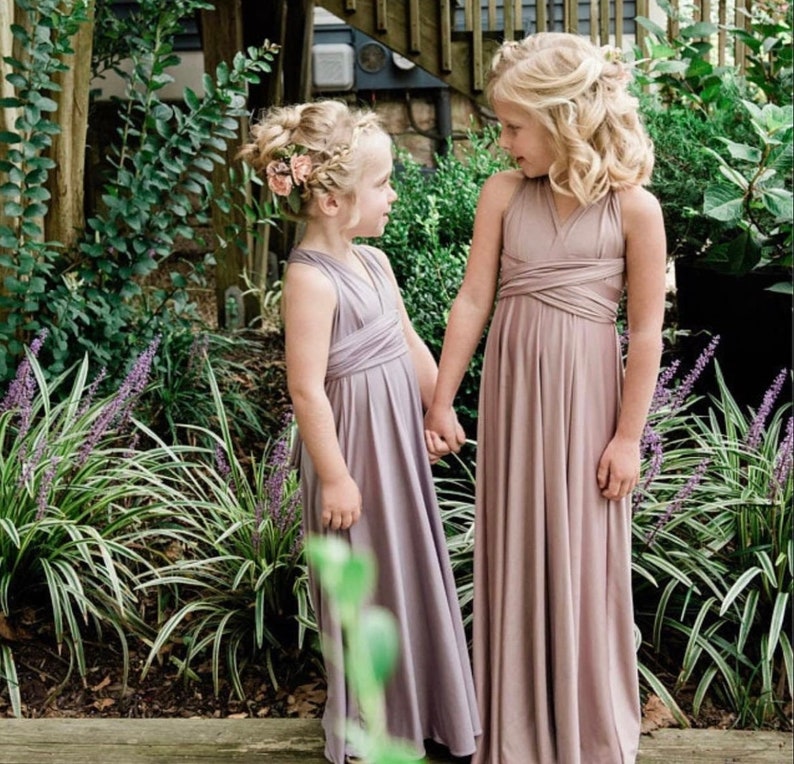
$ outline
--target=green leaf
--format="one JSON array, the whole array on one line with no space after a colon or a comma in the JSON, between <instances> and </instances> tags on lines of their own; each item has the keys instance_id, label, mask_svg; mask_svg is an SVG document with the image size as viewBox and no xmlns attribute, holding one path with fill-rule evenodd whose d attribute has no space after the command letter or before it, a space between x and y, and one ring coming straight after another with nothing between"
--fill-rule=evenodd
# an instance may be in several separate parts
<instances>
[{"instance_id":1,"label":"green leaf","mask_svg":"<svg viewBox=\"0 0 794 764\"><path fill-rule=\"evenodd\" d=\"M749 233L743 230L732 240L711 246L702 261L718 266L720 271L736 274L746 273L753 269L760 261L762 253L761 248Z\"/></svg>"},{"instance_id":2,"label":"green leaf","mask_svg":"<svg viewBox=\"0 0 794 764\"><path fill-rule=\"evenodd\" d=\"M794 198L790 190L783 188L766 188L761 191L761 199L768 211L773 214L778 222L794 222Z\"/></svg>"},{"instance_id":3,"label":"green leaf","mask_svg":"<svg viewBox=\"0 0 794 764\"><path fill-rule=\"evenodd\" d=\"M21 136L18 133L6 131L0 131L0 142L9 144L13 144L20 143L22 140Z\"/></svg>"},{"instance_id":4,"label":"green leaf","mask_svg":"<svg viewBox=\"0 0 794 764\"><path fill-rule=\"evenodd\" d=\"M723 616L727 612L733 602L743 591L751 580L762 572L760 568L756 566L745 571L742 574L731 587L723 600L718 615Z\"/></svg>"},{"instance_id":5,"label":"green leaf","mask_svg":"<svg viewBox=\"0 0 794 764\"><path fill-rule=\"evenodd\" d=\"M762 156L761 150L755 147L742 143L737 143L723 137L719 138L727 147L731 156L736 159L749 162L756 164L760 163Z\"/></svg>"},{"instance_id":6,"label":"green leaf","mask_svg":"<svg viewBox=\"0 0 794 764\"><path fill-rule=\"evenodd\" d=\"M709 37L717 33L718 25L708 22L698 22L684 27L680 29L681 38L688 39Z\"/></svg>"},{"instance_id":7,"label":"green leaf","mask_svg":"<svg viewBox=\"0 0 794 764\"><path fill-rule=\"evenodd\" d=\"M201 100L195 92L191 88L187 87L184 90L184 99L189 108L193 110L198 110L201 105Z\"/></svg>"},{"instance_id":8,"label":"green leaf","mask_svg":"<svg viewBox=\"0 0 794 764\"><path fill-rule=\"evenodd\" d=\"M361 644L368 652L372 670L375 678L380 684L384 684L390 677L397 662L399 651L399 638L394 616L390 611L381 607L372 606L365 609L361 616L359 623Z\"/></svg>"},{"instance_id":9,"label":"green leaf","mask_svg":"<svg viewBox=\"0 0 794 764\"><path fill-rule=\"evenodd\" d=\"M742 217L744 207L742 195L737 195L737 189L724 183L718 182L707 187L704 194L703 213L710 217L728 223L734 223Z\"/></svg>"}]
</instances>

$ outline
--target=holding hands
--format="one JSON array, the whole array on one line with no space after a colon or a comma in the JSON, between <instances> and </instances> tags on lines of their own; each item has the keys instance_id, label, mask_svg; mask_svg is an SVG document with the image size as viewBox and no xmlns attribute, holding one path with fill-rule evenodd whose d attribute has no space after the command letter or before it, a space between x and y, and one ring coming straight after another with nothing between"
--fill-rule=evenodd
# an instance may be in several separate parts
<instances>
[{"instance_id":1,"label":"holding hands","mask_svg":"<svg viewBox=\"0 0 794 764\"><path fill-rule=\"evenodd\" d=\"M425 414L425 442L433 464L441 457L451 452L458 453L466 440L465 433L457 418L454 410L451 406L443 407L432 405Z\"/></svg>"}]
</instances>

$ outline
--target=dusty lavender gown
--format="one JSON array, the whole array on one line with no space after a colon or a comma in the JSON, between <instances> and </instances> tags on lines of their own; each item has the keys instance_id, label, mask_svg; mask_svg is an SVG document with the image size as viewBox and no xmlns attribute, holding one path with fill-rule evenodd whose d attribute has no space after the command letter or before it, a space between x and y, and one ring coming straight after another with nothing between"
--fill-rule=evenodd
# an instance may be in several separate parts
<instances>
[{"instance_id":1,"label":"dusty lavender gown","mask_svg":"<svg viewBox=\"0 0 794 764\"><path fill-rule=\"evenodd\" d=\"M457 756L472 754L480 729L465 637L423 435L423 416L418 384L401 325L396 288L377 259L365 246L356 250L367 269L371 283L337 260L316 251L294 249L288 262L309 264L321 270L335 286L338 304L334 319L325 388L335 415L338 439L349 468L363 495L362 519L341 536L348 538L353 549L370 549L378 563L378 583L373 602L389 609L398 619L401 651L398 667L385 692L390 734L411 742L421 757L426 738L444 744ZM312 580L312 597L323 641L328 691L323 723L326 736L326 757L336 764L342 764L345 755L344 728L346 718L356 720L359 713L346 688L340 630L316 581ZM304 507L304 526L307 533L322 533L319 483L305 447L300 462Z\"/></svg>"},{"instance_id":2,"label":"dusty lavender gown","mask_svg":"<svg viewBox=\"0 0 794 764\"><path fill-rule=\"evenodd\" d=\"M635 761L640 731L639 692L633 632L629 503L602 499L596 481L597 463L617 424L623 370L614 321L623 286L624 246L618 197L614 193L560 221L547 179L521 181L504 217L499 296L486 346L479 412L475 561L474 648L475 679L484 730L474 762L478 764L618 764Z\"/></svg>"}]
</instances>

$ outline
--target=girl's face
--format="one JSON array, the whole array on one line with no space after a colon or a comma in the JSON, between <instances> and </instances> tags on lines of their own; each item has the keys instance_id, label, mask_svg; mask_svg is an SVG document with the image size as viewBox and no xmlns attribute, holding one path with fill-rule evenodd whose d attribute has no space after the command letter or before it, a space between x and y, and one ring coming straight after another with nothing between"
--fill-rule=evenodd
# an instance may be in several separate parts
<instances>
[{"instance_id":1,"label":"girl's face","mask_svg":"<svg viewBox=\"0 0 794 764\"><path fill-rule=\"evenodd\" d=\"M350 237L377 237L381 236L388 221L388 217L391 207L397 196L390 182L393 166L391 141L388 135L378 132L363 137L360 145L362 172L354 194L354 205L352 225L349 232Z\"/></svg>"},{"instance_id":2,"label":"girl's face","mask_svg":"<svg viewBox=\"0 0 794 764\"><path fill-rule=\"evenodd\" d=\"M493 104L494 111L502 127L499 144L504 149L510 153L526 177L531 178L546 176L555 157L550 132L542 125L534 115L508 102L498 101Z\"/></svg>"}]
</instances>

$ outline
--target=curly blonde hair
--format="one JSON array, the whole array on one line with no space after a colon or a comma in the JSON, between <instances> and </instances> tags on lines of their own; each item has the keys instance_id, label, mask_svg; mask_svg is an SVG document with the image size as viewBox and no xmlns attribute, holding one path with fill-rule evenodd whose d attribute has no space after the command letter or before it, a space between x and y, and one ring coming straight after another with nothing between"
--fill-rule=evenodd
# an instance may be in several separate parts
<instances>
[{"instance_id":1,"label":"curly blonde hair","mask_svg":"<svg viewBox=\"0 0 794 764\"><path fill-rule=\"evenodd\" d=\"M494 56L486 87L486 94L492 104L499 102L511 103L536 117L550 132L556 158L549 171L550 182L557 191L574 196L582 205L594 202L609 192L649 182L653 166L653 146L639 118L637 101L626 89L629 72L613 51L606 53L583 37L573 33L535 33L518 42L506 41Z\"/></svg>"},{"instance_id":2,"label":"curly blonde hair","mask_svg":"<svg viewBox=\"0 0 794 764\"><path fill-rule=\"evenodd\" d=\"M273 196L280 203L282 215L302 221L308 217L308 206L315 194L336 192L344 195L353 193L363 167L361 154L356 151L359 139L364 135L374 133L385 133L374 113L363 109L353 109L339 101L328 100L271 108L251 127L250 140L239 150L238 157L252 166L256 172L264 177L271 162L287 160L294 156L308 156L312 165L296 189L300 203L290 208L285 196Z\"/></svg>"}]
</instances>

